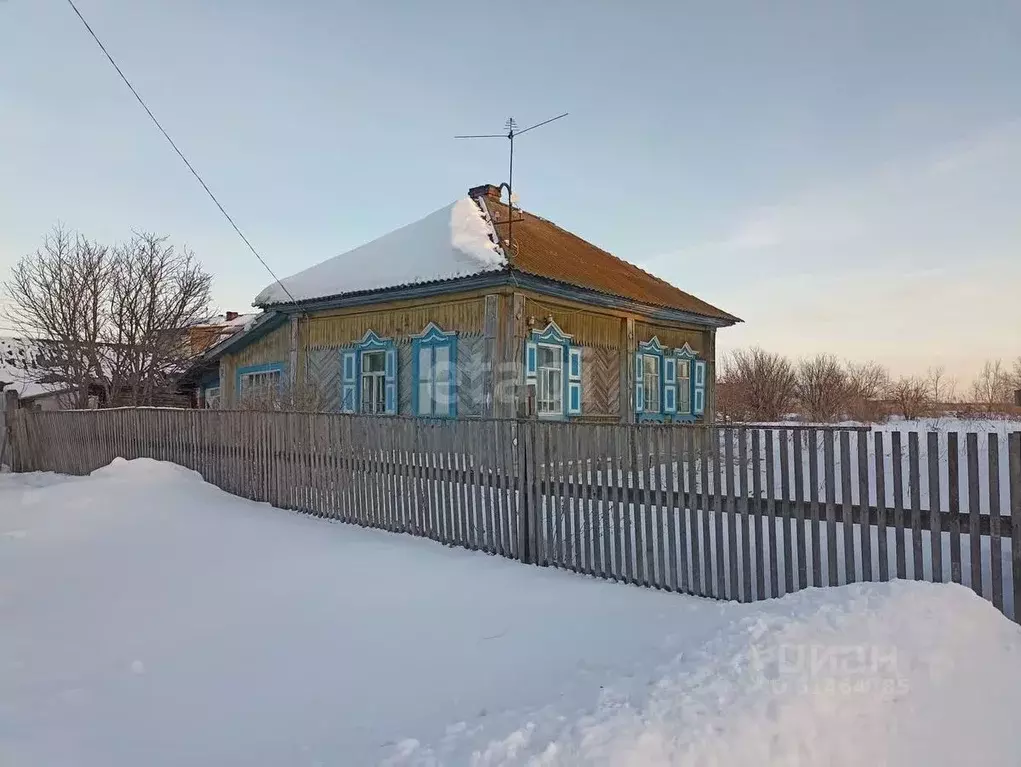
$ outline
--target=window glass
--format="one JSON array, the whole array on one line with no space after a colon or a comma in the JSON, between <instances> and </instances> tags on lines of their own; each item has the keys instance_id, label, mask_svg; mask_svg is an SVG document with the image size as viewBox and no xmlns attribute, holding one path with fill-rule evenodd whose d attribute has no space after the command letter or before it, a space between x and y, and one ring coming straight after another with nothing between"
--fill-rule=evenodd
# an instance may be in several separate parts
<instances>
[{"instance_id":1,"label":"window glass","mask_svg":"<svg viewBox=\"0 0 1021 767\"><path fill-rule=\"evenodd\" d=\"M385 412L385 351L362 352L361 412L369 414L381 414Z\"/></svg>"},{"instance_id":2,"label":"window glass","mask_svg":"<svg viewBox=\"0 0 1021 767\"><path fill-rule=\"evenodd\" d=\"M644 355L643 366L643 376L645 407L645 412L660 412L660 380L659 357L654 355Z\"/></svg>"},{"instance_id":3,"label":"window glass","mask_svg":"<svg viewBox=\"0 0 1021 767\"><path fill-rule=\"evenodd\" d=\"M691 361L687 359L677 359L677 412L683 414L690 414L691 410L691 383L690 379L691 371Z\"/></svg>"},{"instance_id":4,"label":"window glass","mask_svg":"<svg viewBox=\"0 0 1021 767\"><path fill-rule=\"evenodd\" d=\"M556 345L538 345L537 384L537 412L541 415L555 415L563 413L563 347Z\"/></svg>"}]
</instances>

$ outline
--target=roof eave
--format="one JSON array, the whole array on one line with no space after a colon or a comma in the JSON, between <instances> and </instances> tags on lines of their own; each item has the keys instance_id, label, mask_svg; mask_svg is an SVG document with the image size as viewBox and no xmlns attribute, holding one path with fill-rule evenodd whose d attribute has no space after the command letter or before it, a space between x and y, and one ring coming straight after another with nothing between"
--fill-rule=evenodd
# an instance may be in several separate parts
<instances>
[{"instance_id":1,"label":"roof eave","mask_svg":"<svg viewBox=\"0 0 1021 767\"><path fill-rule=\"evenodd\" d=\"M343 294L301 301L294 304L283 303L266 305L265 309L283 314L303 313L370 305L386 301L427 298L455 292L493 287L522 287L538 292L618 310L628 311L655 319L714 327L728 327L742 321L733 316L718 317L661 305L651 304L526 272L514 267L507 267L470 276Z\"/></svg>"}]
</instances>

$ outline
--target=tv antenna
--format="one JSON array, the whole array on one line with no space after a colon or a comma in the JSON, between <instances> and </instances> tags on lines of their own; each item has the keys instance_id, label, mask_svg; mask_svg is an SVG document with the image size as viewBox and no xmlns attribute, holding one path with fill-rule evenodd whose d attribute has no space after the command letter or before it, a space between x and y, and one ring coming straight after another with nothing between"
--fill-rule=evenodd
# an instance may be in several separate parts
<instances>
[{"instance_id":1,"label":"tv antenna","mask_svg":"<svg viewBox=\"0 0 1021 767\"><path fill-rule=\"evenodd\" d=\"M506 187L508 194L508 233L507 238L508 248L512 247L513 203L513 169L514 143L515 137L565 117L569 114L564 113L519 130L516 122L513 117L509 117L505 124L507 134L492 134L458 135L453 138L458 139L506 138L510 141L509 156L509 166L508 181L499 185L501 189Z\"/></svg>"}]
</instances>

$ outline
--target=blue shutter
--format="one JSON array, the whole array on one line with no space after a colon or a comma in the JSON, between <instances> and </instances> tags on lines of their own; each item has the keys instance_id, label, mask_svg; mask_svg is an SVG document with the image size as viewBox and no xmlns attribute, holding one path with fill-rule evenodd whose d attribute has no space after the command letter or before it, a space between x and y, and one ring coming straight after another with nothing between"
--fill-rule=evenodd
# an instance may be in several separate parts
<instances>
[{"instance_id":1,"label":"blue shutter","mask_svg":"<svg viewBox=\"0 0 1021 767\"><path fill-rule=\"evenodd\" d=\"M357 396L357 351L343 351L341 355L342 377L342 387L341 412L348 413L355 413L358 407Z\"/></svg>"},{"instance_id":2,"label":"blue shutter","mask_svg":"<svg viewBox=\"0 0 1021 767\"><path fill-rule=\"evenodd\" d=\"M568 415L580 415L582 411L581 399L582 373L582 352L580 347L568 347L568 386L567 409Z\"/></svg>"},{"instance_id":3,"label":"blue shutter","mask_svg":"<svg viewBox=\"0 0 1021 767\"><path fill-rule=\"evenodd\" d=\"M397 397L396 382L397 364L396 349L391 343L386 350L385 363L385 414L394 416L397 412Z\"/></svg>"},{"instance_id":4,"label":"blue shutter","mask_svg":"<svg viewBox=\"0 0 1021 767\"><path fill-rule=\"evenodd\" d=\"M636 413L642 413L644 410L644 371L643 356L640 351L635 354L635 409Z\"/></svg>"},{"instance_id":5,"label":"blue shutter","mask_svg":"<svg viewBox=\"0 0 1021 767\"><path fill-rule=\"evenodd\" d=\"M525 376L526 380L534 380L537 375L537 344L533 341L525 341Z\"/></svg>"},{"instance_id":6,"label":"blue shutter","mask_svg":"<svg viewBox=\"0 0 1021 767\"><path fill-rule=\"evenodd\" d=\"M676 412L676 396L677 392L676 375L676 359L672 357L664 357L663 382L663 407L664 413L672 414Z\"/></svg>"},{"instance_id":7,"label":"blue shutter","mask_svg":"<svg viewBox=\"0 0 1021 767\"><path fill-rule=\"evenodd\" d=\"M692 388L693 391L692 408L694 415L704 415L705 407L706 365L705 360L695 360L693 364L692 379L693 383Z\"/></svg>"}]
</instances>

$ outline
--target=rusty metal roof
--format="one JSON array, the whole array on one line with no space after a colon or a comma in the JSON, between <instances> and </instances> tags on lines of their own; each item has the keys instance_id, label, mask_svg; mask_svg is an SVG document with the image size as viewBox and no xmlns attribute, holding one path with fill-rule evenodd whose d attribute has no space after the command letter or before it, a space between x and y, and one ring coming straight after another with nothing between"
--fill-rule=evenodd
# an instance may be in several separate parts
<instances>
[{"instance_id":1,"label":"rusty metal roof","mask_svg":"<svg viewBox=\"0 0 1021 767\"><path fill-rule=\"evenodd\" d=\"M730 322L741 322L738 318L603 250L547 220L515 207L513 226L513 246L508 259L512 267L522 272L650 305L675 309ZM477 198L486 206L501 241L507 237L508 206L488 195Z\"/></svg>"}]
</instances>

